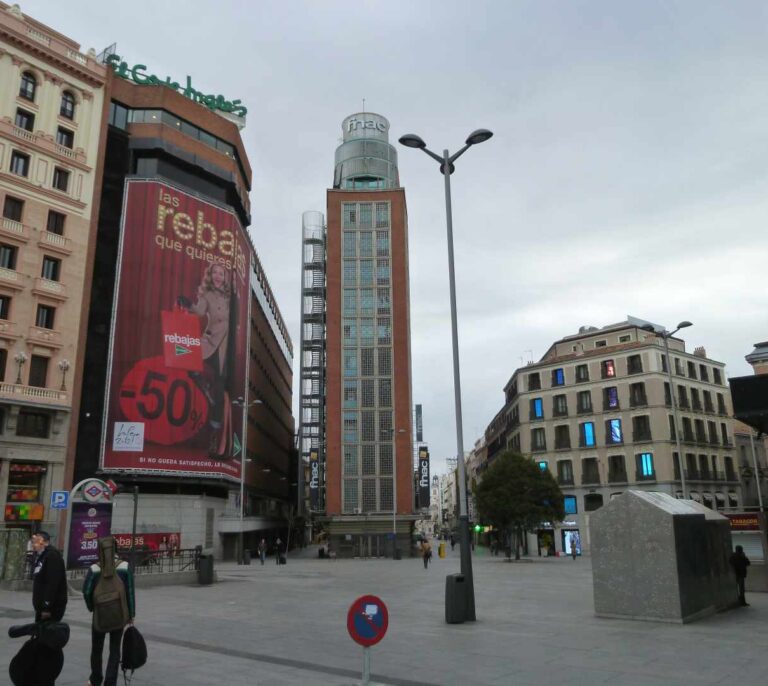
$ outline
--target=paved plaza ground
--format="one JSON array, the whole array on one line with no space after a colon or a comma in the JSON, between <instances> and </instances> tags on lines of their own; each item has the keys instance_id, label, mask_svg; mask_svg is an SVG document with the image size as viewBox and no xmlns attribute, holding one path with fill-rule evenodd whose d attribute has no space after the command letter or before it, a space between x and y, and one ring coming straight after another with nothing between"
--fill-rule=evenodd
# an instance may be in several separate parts
<instances>
[{"instance_id":1,"label":"paved plaza ground","mask_svg":"<svg viewBox=\"0 0 768 686\"><path fill-rule=\"evenodd\" d=\"M593 612L590 558L534 558L531 562L508 563L480 548L474 558L477 622L450 626L444 622L445 575L459 571L458 548L443 561L436 556L428 572L419 560L318 560L312 550L278 568L272 560L263 566L218 565L219 583L209 587L185 586L138 589L137 624L147 638L150 662L135 675L134 686L348 685L360 683L363 650L349 638L346 628L346 610L357 596L370 593L380 596L388 605L390 621L388 635L371 650L372 683L399 685L471 685L500 684L513 686L614 684L621 686L727 685L764 686L768 679L768 594L749 594L750 607L727 612L687 626L595 618ZM66 617L73 631L65 653L65 666L56 686L85 686L90 646L90 618L80 597L71 597ZM6 638L8 625L30 621L31 594L0 591L0 683L7 683L6 666L22 642Z\"/></svg>"}]
</instances>

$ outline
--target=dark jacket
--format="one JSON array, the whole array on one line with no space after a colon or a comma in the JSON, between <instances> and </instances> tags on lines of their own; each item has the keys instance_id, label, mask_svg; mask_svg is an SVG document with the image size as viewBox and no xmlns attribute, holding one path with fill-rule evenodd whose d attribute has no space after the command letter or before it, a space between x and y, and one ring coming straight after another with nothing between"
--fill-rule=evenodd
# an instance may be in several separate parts
<instances>
[{"instance_id":1,"label":"dark jacket","mask_svg":"<svg viewBox=\"0 0 768 686\"><path fill-rule=\"evenodd\" d=\"M60 620L65 611L67 602L67 582L64 562L60 552L49 544L36 558L33 571L33 606L36 613L50 612L53 619Z\"/></svg>"},{"instance_id":2,"label":"dark jacket","mask_svg":"<svg viewBox=\"0 0 768 686\"><path fill-rule=\"evenodd\" d=\"M747 567L751 564L750 561L743 552L739 553L735 552L730 556L730 563L735 573L737 578L745 578L747 575Z\"/></svg>"}]
</instances>

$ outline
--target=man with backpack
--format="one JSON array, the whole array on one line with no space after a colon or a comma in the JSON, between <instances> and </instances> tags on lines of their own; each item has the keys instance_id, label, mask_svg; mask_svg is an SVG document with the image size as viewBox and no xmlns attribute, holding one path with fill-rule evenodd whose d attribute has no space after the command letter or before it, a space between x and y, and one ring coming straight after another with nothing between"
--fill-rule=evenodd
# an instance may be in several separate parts
<instances>
[{"instance_id":1,"label":"man with backpack","mask_svg":"<svg viewBox=\"0 0 768 686\"><path fill-rule=\"evenodd\" d=\"M93 613L92 633L91 674L87 686L116 686L120 660L121 640L125 626L132 623L135 616L135 598L133 577L127 562L118 559L114 539L110 536L98 540L98 550L99 562L90 567L83 586L83 593L87 608ZM105 638L109 633L109 653L105 676L102 670L102 655Z\"/></svg>"}]
</instances>

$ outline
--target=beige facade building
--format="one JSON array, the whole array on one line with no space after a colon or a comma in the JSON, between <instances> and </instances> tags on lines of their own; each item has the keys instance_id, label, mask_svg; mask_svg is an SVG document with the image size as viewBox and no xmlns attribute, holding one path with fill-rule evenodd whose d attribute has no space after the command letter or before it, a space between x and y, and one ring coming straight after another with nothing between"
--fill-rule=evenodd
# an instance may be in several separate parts
<instances>
[{"instance_id":1,"label":"beige facade building","mask_svg":"<svg viewBox=\"0 0 768 686\"><path fill-rule=\"evenodd\" d=\"M22 14L17 5L10 7L0 1L0 148L0 432L0 501L4 508L4 526L48 529L55 537L59 515L50 506L51 493L64 485L70 423L79 400L70 393L81 376L83 303L89 295L88 253L95 233L99 181L106 69L96 62L94 51L84 55L76 42Z\"/></svg>"},{"instance_id":2,"label":"beige facade building","mask_svg":"<svg viewBox=\"0 0 768 686\"><path fill-rule=\"evenodd\" d=\"M540 361L515 371L505 388L506 402L485 433L489 460L506 447L530 456L556 477L566 498L566 517L563 523L543 523L539 536L551 535L558 551L569 552L572 544L587 551L589 514L628 488L661 491L680 497L684 496L674 433L679 432L687 493L691 498L716 509L739 508L743 503L735 453L731 402L723 364L707 358L703 347L687 353L683 339L669 337L673 388L669 387L663 339L642 328L650 323L630 317L624 322L600 328L582 327L578 333L555 342ZM670 395L675 394L680 422L675 426Z\"/></svg>"}]
</instances>

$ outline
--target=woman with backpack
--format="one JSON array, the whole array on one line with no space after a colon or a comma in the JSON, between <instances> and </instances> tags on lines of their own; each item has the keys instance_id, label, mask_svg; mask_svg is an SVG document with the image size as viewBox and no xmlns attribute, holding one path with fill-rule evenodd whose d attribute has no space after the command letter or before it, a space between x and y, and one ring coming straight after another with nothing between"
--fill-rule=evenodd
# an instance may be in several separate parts
<instances>
[{"instance_id":1,"label":"woman with backpack","mask_svg":"<svg viewBox=\"0 0 768 686\"><path fill-rule=\"evenodd\" d=\"M135 598L133 577L127 562L117 558L115 540L110 536L98 540L98 550L99 562L90 567L83 586L83 593L87 608L93 613L91 663L91 674L86 686L116 686L120 660L121 640L125 626L132 623L135 616ZM102 656L105 638L109 633L109 653L105 676L102 670Z\"/></svg>"}]
</instances>

